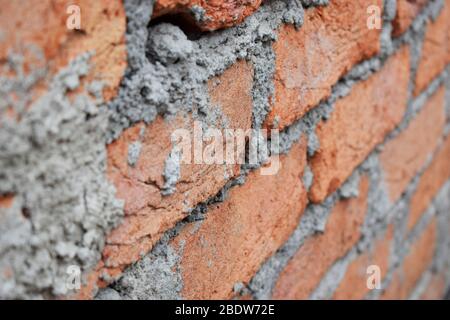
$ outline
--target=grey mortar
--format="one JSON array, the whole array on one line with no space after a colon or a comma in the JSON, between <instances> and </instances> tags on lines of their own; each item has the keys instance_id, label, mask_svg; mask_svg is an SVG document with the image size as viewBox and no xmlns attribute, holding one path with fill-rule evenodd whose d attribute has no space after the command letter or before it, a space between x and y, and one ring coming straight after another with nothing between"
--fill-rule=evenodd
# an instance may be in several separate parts
<instances>
[{"instance_id":1,"label":"grey mortar","mask_svg":"<svg viewBox=\"0 0 450 320\"><path fill-rule=\"evenodd\" d=\"M270 299L272 291L280 273L284 268L288 262L301 246L306 238L318 232L323 232L325 229L326 222L332 208L338 196L336 192L335 194L329 197L321 204L308 206L303 215L299 224L285 244L271 257L264 263L248 285L249 290L252 292L252 296L256 299Z\"/></svg>"},{"instance_id":2,"label":"grey mortar","mask_svg":"<svg viewBox=\"0 0 450 320\"><path fill-rule=\"evenodd\" d=\"M97 300L122 300L122 298L119 293L115 290L111 288L104 288L99 291L95 298Z\"/></svg>"},{"instance_id":3,"label":"grey mortar","mask_svg":"<svg viewBox=\"0 0 450 320\"><path fill-rule=\"evenodd\" d=\"M149 26L153 1L126 0L125 7L128 21L126 34L128 54L128 67L119 89L118 97L109 104L110 112L108 142L117 138L124 129L139 121L152 122L158 114L166 117L181 113L191 113L194 118L201 121L206 126L214 126L220 123L225 124L229 122L222 114L218 114L219 109L210 103L206 82L214 76L221 74L238 59L245 59L251 61L254 68L253 111L254 127L259 127L269 110L269 97L273 92L272 76L274 71L274 57L271 44L276 38L276 30L283 23L292 23L298 26L302 21L303 11L301 6L296 0L276 1L268 1L255 13L238 26L224 30L204 34L199 40L189 40L180 27L165 23ZM177 153L173 152L166 161L164 173L165 185L161 194L168 195L175 191L175 186L179 178L179 169L174 157Z\"/></svg>"},{"instance_id":4,"label":"grey mortar","mask_svg":"<svg viewBox=\"0 0 450 320\"><path fill-rule=\"evenodd\" d=\"M349 251L343 258L339 259L332 265L328 271L322 278L317 287L314 289L309 298L312 300L318 300L331 299L333 294L338 287L346 272L348 266L352 259L357 255L354 249Z\"/></svg>"},{"instance_id":5,"label":"grey mortar","mask_svg":"<svg viewBox=\"0 0 450 320\"><path fill-rule=\"evenodd\" d=\"M188 219L181 221L173 228L164 234L155 246L153 250L133 265L125 270L121 277L114 283L110 286L122 299L143 300L180 299L180 295L183 285L179 263L179 261L184 249L183 242L178 249L174 249L170 242L172 238L178 235L183 226L191 220ZM100 291L95 299L101 299L107 288ZM193 223L201 224L201 220Z\"/></svg>"},{"instance_id":6,"label":"grey mortar","mask_svg":"<svg viewBox=\"0 0 450 320\"><path fill-rule=\"evenodd\" d=\"M195 119L204 121L209 125L214 124L209 117L214 110L209 101L206 85L207 80L222 73L238 59L245 59L253 63L255 84L253 92L254 108L254 122L259 126L269 109L268 98L273 91L272 77L274 56L271 44L276 38L276 30L283 23L292 23L298 26L302 23L303 9L296 0L274 1L267 1L252 15L236 27L203 34L198 40L189 40L179 27L165 23L149 26L153 1L125 0L125 6L128 23L126 34L128 53L128 67L120 87L118 97L108 105L111 110L108 141L112 141L119 136L122 130L139 121L152 122L158 114L164 116L173 115L179 112L191 112Z\"/></svg>"},{"instance_id":7,"label":"grey mortar","mask_svg":"<svg viewBox=\"0 0 450 320\"><path fill-rule=\"evenodd\" d=\"M173 194L176 190L176 184L180 176L181 167L180 169L181 154L179 149L173 148L165 162L165 165L163 175L165 182L161 193L164 195L168 195Z\"/></svg>"},{"instance_id":8,"label":"grey mortar","mask_svg":"<svg viewBox=\"0 0 450 320\"><path fill-rule=\"evenodd\" d=\"M305 7L320 6L327 5L329 4L329 0L301 0L301 2Z\"/></svg>"},{"instance_id":9,"label":"grey mortar","mask_svg":"<svg viewBox=\"0 0 450 320\"><path fill-rule=\"evenodd\" d=\"M128 163L130 166L134 166L136 163L139 157L142 145L143 144L139 141L135 141L135 142L129 144L128 149Z\"/></svg>"},{"instance_id":10,"label":"grey mortar","mask_svg":"<svg viewBox=\"0 0 450 320\"><path fill-rule=\"evenodd\" d=\"M79 56L57 74L48 84L48 91L34 102L26 113L22 113L20 121L0 116L0 194L14 194L14 205L8 209L0 209L0 270L11 270L12 277L0 272L0 298L52 298L66 293L67 266L77 265L84 274L94 268L100 259L105 236L118 222L123 214L122 203L114 198L115 188L105 179L106 155L105 140L108 118L106 105L97 105L86 93L77 94L72 103L66 95L79 84L79 79L88 73L90 54L84 54ZM14 79L2 78L0 82L9 84L1 88L19 92L26 102L30 101L29 90L41 77L30 79L32 74L25 76L19 72ZM21 68L10 58L10 67L14 69ZM1 99L9 92L2 91ZM17 111L21 112L22 104Z\"/></svg>"}]
</instances>

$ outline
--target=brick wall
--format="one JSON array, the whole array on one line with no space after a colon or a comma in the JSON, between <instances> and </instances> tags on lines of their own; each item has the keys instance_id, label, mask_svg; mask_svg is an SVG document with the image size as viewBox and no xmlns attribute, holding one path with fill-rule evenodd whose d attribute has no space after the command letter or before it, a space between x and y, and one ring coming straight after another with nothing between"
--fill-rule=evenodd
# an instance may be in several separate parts
<instances>
[{"instance_id":1,"label":"brick wall","mask_svg":"<svg viewBox=\"0 0 450 320\"><path fill-rule=\"evenodd\" d=\"M450 0L436 0L224 1L166 0L68 1L0 0L0 298L102 299L443 299L450 285ZM243 137L228 149L228 132L239 132ZM182 154L174 134L190 137ZM68 20L80 18L78 28L69 28ZM230 153L243 161L227 161ZM216 160L223 152L225 161Z\"/></svg>"}]
</instances>

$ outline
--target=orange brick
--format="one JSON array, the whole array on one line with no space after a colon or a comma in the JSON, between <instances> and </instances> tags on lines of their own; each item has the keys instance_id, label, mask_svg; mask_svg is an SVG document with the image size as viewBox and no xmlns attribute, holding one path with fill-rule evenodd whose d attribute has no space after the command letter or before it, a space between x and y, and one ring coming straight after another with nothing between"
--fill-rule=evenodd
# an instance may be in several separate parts
<instances>
[{"instance_id":1,"label":"orange brick","mask_svg":"<svg viewBox=\"0 0 450 320\"><path fill-rule=\"evenodd\" d=\"M445 102L445 88L442 88L433 95L421 111L403 132L385 145L383 152L379 155L392 202L397 201L411 180L419 171L424 166L427 159L437 147L439 140L443 134L446 118L444 106Z\"/></svg>"},{"instance_id":2,"label":"orange brick","mask_svg":"<svg viewBox=\"0 0 450 320\"><path fill-rule=\"evenodd\" d=\"M409 47L404 47L389 59L380 71L365 81L356 84L349 95L337 101L330 119L319 124L316 131L321 146L312 159L311 163L314 179L309 198L314 202L320 202L333 192L350 176L353 171L369 154L377 144L381 143L386 135L402 120L407 104L409 73Z\"/></svg>"},{"instance_id":3,"label":"orange brick","mask_svg":"<svg viewBox=\"0 0 450 320\"><path fill-rule=\"evenodd\" d=\"M233 65L228 69L222 75L209 80L208 86L211 102L214 106L219 106L226 117L229 123L230 128L235 129L245 129L250 128L252 119L252 92L253 70L252 65L248 63L244 60L240 60Z\"/></svg>"},{"instance_id":4,"label":"orange brick","mask_svg":"<svg viewBox=\"0 0 450 320\"><path fill-rule=\"evenodd\" d=\"M24 54L26 71L32 63L36 63L35 51L25 49L33 46L42 49L47 63L53 74L78 55L90 51L95 51L95 55L92 59L92 68L87 80L101 80L106 86L104 93L106 99L110 99L115 95L127 65L125 39L126 22L125 13L122 2L118 0L100 0L96 1L80 0L76 2L81 9L81 32L67 30L66 21L69 16L66 12L68 5L74 4L73 1L64 0L48 1L33 0L19 1L0 0L0 29L5 37L0 43L0 61L4 60L10 50Z\"/></svg>"},{"instance_id":5,"label":"orange brick","mask_svg":"<svg viewBox=\"0 0 450 320\"><path fill-rule=\"evenodd\" d=\"M393 279L380 298L389 300L396 299L407 299L421 277L430 265L434 256L434 251L436 244L436 219L434 218L417 240L412 244L408 254L404 259L401 266L396 270L393 276Z\"/></svg>"},{"instance_id":6,"label":"orange brick","mask_svg":"<svg viewBox=\"0 0 450 320\"><path fill-rule=\"evenodd\" d=\"M367 17L367 6L375 4L381 6L381 0L366 0L362 1L341 0L330 2L329 6L307 9L305 15L305 21L302 27L297 30L293 25L283 25L278 32L278 40L274 45L274 50L276 55L275 94L271 111L266 121L267 126L271 127L274 121L278 123L280 128L285 127L301 117L309 110L330 95L332 85L356 63L378 53L380 31L375 29L369 30L366 25Z\"/></svg>"},{"instance_id":7,"label":"orange brick","mask_svg":"<svg viewBox=\"0 0 450 320\"><path fill-rule=\"evenodd\" d=\"M393 225L390 225L385 235L381 238L377 239L373 249L358 256L348 267L345 275L335 293L333 298L345 300L354 299L363 299L369 291L367 287L367 277L368 279L367 268L371 265L376 265L380 268L381 274L381 281L382 281L389 267L389 260L392 238L393 240Z\"/></svg>"},{"instance_id":8,"label":"orange brick","mask_svg":"<svg viewBox=\"0 0 450 320\"><path fill-rule=\"evenodd\" d=\"M428 0L397 0L397 11L396 16L393 22L393 35L398 36L405 32L411 25L413 21L418 14L428 2Z\"/></svg>"},{"instance_id":9,"label":"orange brick","mask_svg":"<svg viewBox=\"0 0 450 320\"><path fill-rule=\"evenodd\" d=\"M182 14L183 17L191 22L196 24L200 29L210 31L233 26L241 22L259 8L262 0L248 0L244 1L232 0L215 0L211 1L199 0L157 0L153 10L153 18L155 18L167 14ZM192 19L192 9L194 6L201 7L204 11L204 17L200 20L196 20Z\"/></svg>"},{"instance_id":10,"label":"orange brick","mask_svg":"<svg viewBox=\"0 0 450 320\"><path fill-rule=\"evenodd\" d=\"M427 28L422 48L421 57L417 71L416 78L416 85L414 93L416 96L427 87L432 80L442 72L450 61L448 57L450 50L449 36L450 32L450 3L447 2L436 21L430 21Z\"/></svg>"},{"instance_id":11,"label":"orange brick","mask_svg":"<svg viewBox=\"0 0 450 320\"><path fill-rule=\"evenodd\" d=\"M439 300L443 299L446 292L446 282L445 275L441 273L437 273L439 274L433 274L427 286L426 290L422 294L420 298L420 299L425 300Z\"/></svg>"},{"instance_id":12,"label":"orange brick","mask_svg":"<svg viewBox=\"0 0 450 320\"><path fill-rule=\"evenodd\" d=\"M363 223L367 207L367 197L369 185L369 178L363 177L360 184L360 196L357 198L345 200L338 203L332 211L328 220L325 232L314 236L306 240L282 272L273 291L273 299L307 299L313 290L318 284L327 271L335 261L346 253L358 240L360 236L360 227Z\"/></svg>"},{"instance_id":13,"label":"orange brick","mask_svg":"<svg viewBox=\"0 0 450 320\"><path fill-rule=\"evenodd\" d=\"M297 225L307 203L306 191L301 181L306 161L306 142L303 138L299 143L295 144L288 154L280 156L281 168L277 175L262 175L257 171L250 173L244 185L236 187L230 190L228 199L224 202L210 207L207 217L199 227L192 224L185 227L174 241L173 246L185 245L180 264L180 268L183 280L183 286L182 297L189 299L227 299L232 297L234 284L240 282L247 284L263 262L269 257L286 241Z\"/></svg>"},{"instance_id":14,"label":"orange brick","mask_svg":"<svg viewBox=\"0 0 450 320\"><path fill-rule=\"evenodd\" d=\"M419 183L410 203L410 211L408 221L408 230L411 230L415 225L434 197L445 183L450 177L450 136L446 138L446 139L443 145L433 160L420 179Z\"/></svg>"},{"instance_id":15,"label":"orange brick","mask_svg":"<svg viewBox=\"0 0 450 320\"><path fill-rule=\"evenodd\" d=\"M174 226L179 221L186 217L189 209L217 194L229 179L239 173L239 165L203 164L181 164L180 177L174 193L163 197L161 191L165 183L163 175L166 160L172 149L171 134L177 129L185 129L193 133L193 120L189 117L179 116L165 120L160 117L147 126L140 123L124 131L120 137L108 146L108 178L116 187L116 197L124 200L125 217L121 224L108 235L103 254L103 263L96 272L99 276L102 272L115 273L139 259L142 255L150 251L163 233ZM219 77L220 84L215 86L216 79L209 81L210 93L212 101L218 108L222 108L230 128L241 128L245 130L251 127L252 104L251 93L253 70L245 61L239 61ZM128 165L128 149L130 144L138 141L142 144L139 157L134 166ZM218 91L233 92L234 104L241 108L232 108L233 102L230 97L223 95Z\"/></svg>"}]
</instances>

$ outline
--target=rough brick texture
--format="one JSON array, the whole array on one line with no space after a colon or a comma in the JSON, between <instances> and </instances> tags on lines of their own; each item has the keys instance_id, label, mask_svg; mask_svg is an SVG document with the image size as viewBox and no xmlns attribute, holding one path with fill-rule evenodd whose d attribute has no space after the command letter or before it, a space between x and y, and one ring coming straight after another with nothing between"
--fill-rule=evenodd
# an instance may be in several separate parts
<instances>
[{"instance_id":1,"label":"rough brick texture","mask_svg":"<svg viewBox=\"0 0 450 320\"><path fill-rule=\"evenodd\" d=\"M276 56L275 90L271 112L267 119L267 125L283 128L302 116L322 100L330 95L332 87L342 75L346 73L353 65L360 61L376 54L379 50L379 39L380 33L378 29L369 30L366 25L366 7L373 4L381 6L381 1L348 1L340 0L331 2L329 7L306 9L304 26L298 30L294 26L288 25L281 27L278 33L278 41L273 45Z\"/></svg>"},{"instance_id":2,"label":"rough brick texture","mask_svg":"<svg viewBox=\"0 0 450 320\"><path fill-rule=\"evenodd\" d=\"M280 157L281 167L279 174L271 176L263 176L256 172L249 175L245 184L230 191L229 198L221 204L211 206L207 219L198 227L194 225L185 228L174 241L177 246L184 245L183 254L180 261L184 286L183 285L182 297L193 299L223 299L232 297L234 284L239 282L248 283L260 265L284 243L292 232L302 214L307 202L306 191L301 181L306 160L306 144L304 138L300 143L296 144L288 155ZM284 186L289 186L289 196L286 199Z\"/></svg>"},{"instance_id":3,"label":"rough brick texture","mask_svg":"<svg viewBox=\"0 0 450 320\"><path fill-rule=\"evenodd\" d=\"M74 0L0 0L0 299L242 299L441 299L450 288L450 200L450 0L313 0L213 0ZM368 266L380 267L380 289L374 290L368 286ZM69 5L78 6L80 29L68 30ZM240 130L242 140L232 147L233 159L228 158L228 130ZM69 267L79 271L80 288L69 286ZM224 152L224 162L207 163L207 150L211 158ZM213 127L219 139L197 135ZM280 168L268 173L267 169L279 159ZM194 149L200 146L201 159Z\"/></svg>"},{"instance_id":4,"label":"rough brick texture","mask_svg":"<svg viewBox=\"0 0 450 320\"><path fill-rule=\"evenodd\" d=\"M213 31L217 29L229 27L240 23L245 18L254 12L261 5L261 0L249 0L245 1L233 0L218 1L192 0L157 0L153 12L153 17L157 18L163 15L172 14L180 14L203 30Z\"/></svg>"},{"instance_id":5,"label":"rough brick texture","mask_svg":"<svg viewBox=\"0 0 450 320\"><path fill-rule=\"evenodd\" d=\"M177 189L171 196L161 196L161 190L164 185L163 173L166 160L172 150L171 135L174 130L182 128L192 131L192 119L179 117L171 120L158 119L147 127L143 123L129 129L117 140L108 146L108 176L117 188L117 197L125 201L125 218L122 224L111 233L103 253L105 265L113 268L128 265L138 260L141 255L149 251L163 233L173 227L176 222L186 217L188 210L193 209L197 203L205 201L219 192L229 178L239 174L239 165L210 165L182 164ZM250 94L252 71L248 64L242 61L232 66L220 78L211 80L209 85L211 98L215 106L225 114L228 120L227 127L234 128L249 129L251 124L251 98ZM139 158L133 167L128 162L128 147L137 140L142 144ZM241 108L236 109L232 104L238 100ZM231 95L224 95L225 91Z\"/></svg>"},{"instance_id":6,"label":"rough brick texture","mask_svg":"<svg viewBox=\"0 0 450 320\"><path fill-rule=\"evenodd\" d=\"M30 68L34 65L46 65L55 73L77 56L85 52L96 52L93 58L94 67L88 80L94 79L103 81L105 85L104 92L105 98L110 99L116 92L126 67L125 29L126 25L124 8L121 1L98 0L94 2L87 0L75 1L83 13L80 30L67 30L66 25L66 7L74 2L69 0L45 1L34 0L26 1L15 1L1 0L0 5L0 27L4 39L0 43L0 60L6 59L7 54L11 51L24 54L25 67ZM39 58L40 51L44 55L45 61ZM33 9L23 10L25 5Z\"/></svg>"},{"instance_id":7,"label":"rough brick texture","mask_svg":"<svg viewBox=\"0 0 450 320\"><path fill-rule=\"evenodd\" d=\"M417 72L415 93L416 95L422 91L432 79L439 75L445 67L450 61L449 57L450 47L449 40L448 42L450 31L450 4L447 0L443 9L436 20L428 23L422 48L421 57Z\"/></svg>"}]
</instances>

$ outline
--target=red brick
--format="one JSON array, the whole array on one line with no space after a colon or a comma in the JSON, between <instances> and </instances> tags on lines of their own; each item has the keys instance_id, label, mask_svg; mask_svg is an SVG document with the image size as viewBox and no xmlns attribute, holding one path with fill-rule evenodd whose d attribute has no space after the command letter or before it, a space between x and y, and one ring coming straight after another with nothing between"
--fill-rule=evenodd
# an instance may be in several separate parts
<instances>
[{"instance_id":1,"label":"red brick","mask_svg":"<svg viewBox=\"0 0 450 320\"><path fill-rule=\"evenodd\" d=\"M383 141L385 137L402 119L407 106L409 73L409 47L404 47L389 59L380 71L366 80L355 85L349 95L337 101L330 119L319 123L316 132L321 146L312 159L311 163L314 179L310 194L310 199L315 202L320 202L337 189L351 174L356 167L368 156L375 146Z\"/></svg>"},{"instance_id":2,"label":"red brick","mask_svg":"<svg viewBox=\"0 0 450 320\"><path fill-rule=\"evenodd\" d=\"M382 7L381 0L366 0L360 1L346 0L330 1L329 6L307 9L305 15L305 21L302 27L297 30L293 25L283 25L278 32L278 41L273 45L276 56L275 87L275 96L273 100L272 109L267 119L266 123L269 127L273 126L273 121L278 122L280 128L285 127L301 117L309 110L330 95L332 87L354 64L378 53L380 48L379 43L380 30L369 30L366 25L367 17L367 7L374 4Z\"/></svg>"},{"instance_id":3,"label":"red brick","mask_svg":"<svg viewBox=\"0 0 450 320\"><path fill-rule=\"evenodd\" d=\"M103 262L96 272L100 276L103 272L115 273L134 262L150 250L164 232L173 227L179 221L186 217L188 210L218 193L228 180L239 173L239 165L181 164L180 178L174 193L168 196L162 196L161 189L165 184L163 173L166 159L172 149L171 134L177 129L185 129L193 133L193 120L189 117L179 116L165 120L160 117L147 126L140 123L124 131L120 137L108 146L108 178L116 187L116 197L125 201L125 217L122 223L109 234L103 253ZM227 119L225 124L232 128L241 128L245 130L251 127L252 102L251 93L253 70L245 61L239 61L222 75L216 79L212 79L209 84L211 100L217 108L221 108ZM128 146L135 141L141 141L141 149L139 157L134 167L128 164ZM233 92L234 106L239 104L240 108L232 108L233 100L218 91ZM215 86L216 81L220 79L220 84Z\"/></svg>"},{"instance_id":4,"label":"red brick","mask_svg":"<svg viewBox=\"0 0 450 320\"><path fill-rule=\"evenodd\" d=\"M422 214L428 207L431 201L450 177L450 136L445 139L444 144L435 156L432 162L420 179L419 183L410 203L410 211L408 221L408 230L411 230L419 220Z\"/></svg>"},{"instance_id":5,"label":"red brick","mask_svg":"<svg viewBox=\"0 0 450 320\"><path fill-rule=\"evenodd\" d=\"M211 31L222 28L230 27L240 23L248 16L258 9L261 3L261 0L248 0L244 1L234 0L211 0L207 1L203 0L157 0L153 10L153 18L168 14L182 14L183 17L191 22L196 24L200 29ZM205 13L204 19L197 21L192 18L191 10L195 6L201 7Z\"/></svg>"},{"instance_id":6,"label":"red brick","mask_svg":"<svg viewBox=\"0 0 450 320\"><path fill-rule=\"evenodd\" d=\"M384 236L377 239L373 249L360 255L354 260L351 263L347 268L346 273L339 286L334 294L333 298L343 300L355 299L362 300L369 291L367 287L367 278L368 280L367 268L371 265L376 265L380 268L381 276L381 281L382 281L389 267L389 259L391 247L391 243L393 238L393 225L390 225Z\"/></svg>"},{"instance_id":7,"label":"red brick","mask_svg":"<svg viewBox=\"0 0 450 320\"><path fill-rule=\"evenodd\" d=\"M388 142L385 146L383 151L380 155L380 159L384 172L391 200L394 202L398 200L411 180L425 164L429 156L434 152L443 133L446 121L445 108L445 88L442 87L433 95L421 111L403 132L394 139Z\"/></svg>"},{"instance_id":8,"label":"red brick","mask_svg":"<svg viewBox=\"0 0 450 320\"><path fill-rule=\"evenodd\" d=\"M428 2L428 0L397 0L397 11L396 16L393 22L393 35L398 36L405 32L411 25L413 21L418 14L424 7Z\"/></svg>"},{"instance_id":9,"label":"red brick","mask_svg":"<svg viewBox=\"0 0 450 320\"><path fill-rule=\"evenodd\" d=\"M211 102L214 106L218 106L227 118L230 128L235 129L246 129L251 127L252 115L252 98L253 70L252 65L248 63L244 60L240 60L233 65L221 75L208 81L208 86Z\"/></svg>"},{"instance_id":10,"label":"red brick","mask_svg":"<svg viewBox=\"0 0 450 320\"><path fill-rule=\"evenodd\" d=\"M334 208L331 213L326 226L325 232L314 236L306 240L282 272L273 291L273 299L307 299L313 290L318 284L327 271L337 259L343 256L358 240L360 236L360 228L364 220L367 207L367 197L369 185L369 181L367 177L363 177L360 184L360 197L341 201Z\"/></svg>"},{"instance_id":11,"label":"red brick","mask_svg":"<svg viewBox=\"0 0 450 320\"><path fill-rule=\"evenodd\" d=\"M430 21L427 27L422 48L421 57L417 71L416 78L416 85L414 93L416 96L427 87L432 80L442 72L450 61L448 57L450 50L449 36L450 32L450 3L447 2L436 21Z\"/></svg>"},{"instance_id":12,"label":"red brick","mask_svg":"<svg viewBox=\"0 0 450 320\"><path fill-rule=\"evenodd\" d=\"M125 35L126 25L125 13L122 2L117 0L100 0L96 1L80 0L75 2L81 9L81 32L67 30L66 21L69 16L66 12L67 6L74 3L67 0L45 1L36 0L18 1L0 0L0 29L5 37L0 43L0 61L4 60L10 50L24 54L25 60L25 70L29 69L31 63L36 63L36 58L33 50L26 49L33 45L43 50L46 61L53 75L71 60L80 54L90 51L95 51L95 55L92 59L93 68L86 78L87 81L100 80L106 85L104 93L106 99L112 98L116 93L127 64L126 59Z\"/></svg>"},{"instance_id":13,"label":"red brick","mask_svg":"<svg viewBox=\"0 0 450 320\"><path fill-rule=\"evenodd\" d=\"M200 226L191 224L184 228L174 241L173 246L178 247L184 244L184 249L181 259L180 266L183 282L182 297L189 299L227 299L232 297L235 283L248 283L263 262L268 258L286 241L297 225L307 203L306 191L301 181L306 161L306 142L303 138L299 143L295 144L289 153L280 157L281 168L277 175L262 175L257 171L250 173L244 185L236 187L230 190L228 199L224 202L210 207L206 218Z\"/></svg>"},{"instance_id":14,"label":"red brick","mask_svg":"<svg viewBox=\"0 0 450 320\"><path fill-rule=\"evenodd\" d=\"M407 299L421 277L431 264L434 255L434 251L436 244L436 220L434 217L433 219L421 235L411 246L409 252L403 261L401 266L394 272L393 279L380 298L389 300L394 299Z\"/></svg>"}]
</instances>

